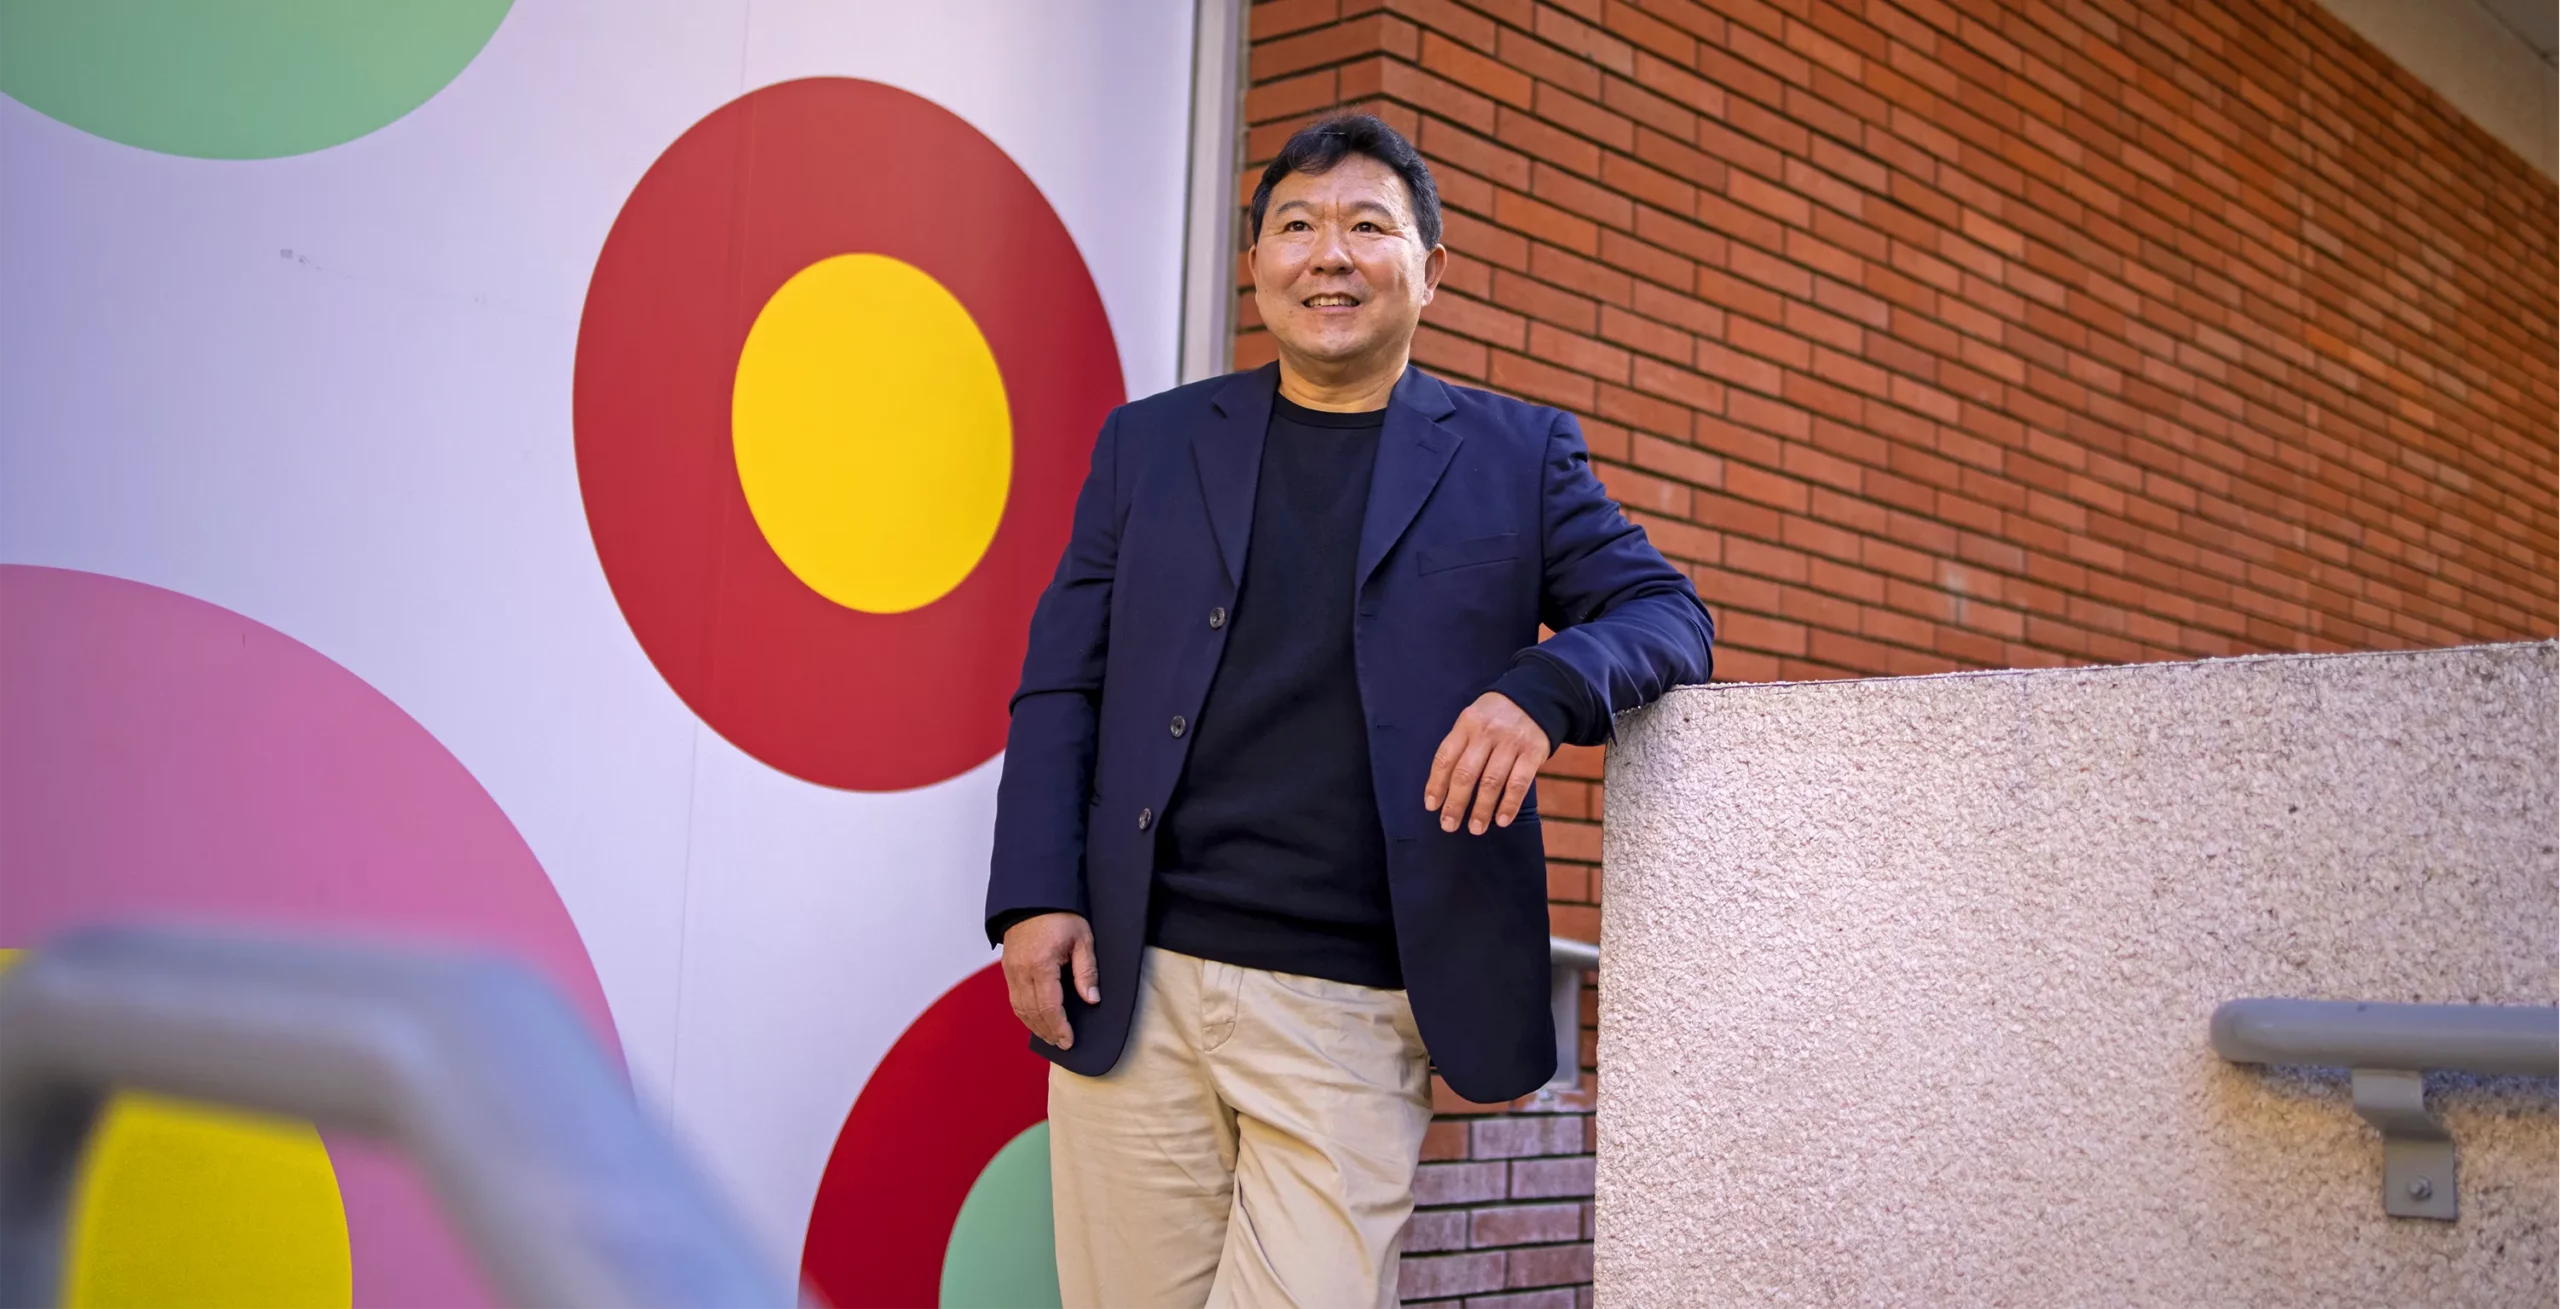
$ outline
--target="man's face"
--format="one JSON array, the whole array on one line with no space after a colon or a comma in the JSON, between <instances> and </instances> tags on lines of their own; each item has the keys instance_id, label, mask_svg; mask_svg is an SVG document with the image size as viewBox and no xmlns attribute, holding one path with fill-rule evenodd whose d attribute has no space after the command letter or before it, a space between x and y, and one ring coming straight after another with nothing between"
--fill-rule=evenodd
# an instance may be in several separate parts
<instances>
[{"instance_id":1,"label":"man's face","mask_svg":"<svg viewBox=\"0 0 2560 1309\"><path fill-rule=\"evenodd\" d=\"M1259 237L1250 252L1259 311L1284 352L1308 363L1346 365L1383 352L1400 356L1408 349L1423 306L1430 301L1447 258L1444 249L1424 246L1416 228L1409 195L1400 177L1383 163L1363 155L1351 155L1324 174L1290 173L1274 186Z\"/></svg>"}]
</instances>

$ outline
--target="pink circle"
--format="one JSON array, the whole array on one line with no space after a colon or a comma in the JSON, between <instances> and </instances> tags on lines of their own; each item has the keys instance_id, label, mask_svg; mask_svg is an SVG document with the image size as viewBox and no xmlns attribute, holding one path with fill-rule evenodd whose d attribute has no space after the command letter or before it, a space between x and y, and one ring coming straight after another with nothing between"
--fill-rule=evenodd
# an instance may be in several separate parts
<instances>
[{"instance_id":1,"label":"pink circle","mask_svg":"<svg viewBox=\"0 0 2560 1309\"><path fill-rule=\"evenodd\" d=\"M607 1004L581 940L549 878L497 804L427 730L357 676L295 640L233 612L177 593L99 574L0 564L0 940L0 946L30 946L71 925L130 916L216 920L468 945L512 954L556 985L618 1059L619 1048ZM332 1133L327 1140L348 1216L356 1306L489 1304L478 1274L404 1160L367 1142Z\"/></svg>"}]
</instances>

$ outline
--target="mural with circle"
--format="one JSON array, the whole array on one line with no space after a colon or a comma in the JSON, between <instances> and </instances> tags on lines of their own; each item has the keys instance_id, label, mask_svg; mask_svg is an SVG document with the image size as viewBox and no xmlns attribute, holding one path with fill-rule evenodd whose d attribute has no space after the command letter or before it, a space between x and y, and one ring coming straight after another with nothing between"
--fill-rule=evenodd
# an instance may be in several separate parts
<instances>
[{"instance_id":1,"label":"mural with circle","mask_svg":"<svg viewBox=\"0 0 2560 1309\"><path fill-rule=\"evenodd\" d=\"M1117 348L1096 287L1067 231L1022 169L976 129L931 101L877 82L825 77L765 87L720 107L670 145L630 194L599 257L580 324L575 401L579 478L598 555L633 633L670 685L711 728L764 764L820 785L867 791L904 790L952 777L1000 752L1032 607L1065 544L1075 494L1102 417L1124 398Z\"/></svg>"},{"instance_id":2,"label":"mural with circle","mask_svg":"<svg viewBox=\"0 0 2560 1309\"><path fill-rule=\"evenodd\" d=\"M974 920L998 758L1031 608L1059 555L1094 435L1112 405L1174 380L1189 93L1190 0L955 0L948 6L784 0L635 9L576 0L396 0L352 9L285 1L16 0L0 6L0 228L0 321L13 340L0 381L0 961L68 925L127 915L223 919L506 950L557 983L766 1242L834 1304L1050 1305L1044 1063L1028 1053ZM89 1146L70 1235L68 1303L470 1305L489 1296L410 1166L368 1142L295 1123L128 1095Z\"/></svg>"},{"instance_id":3,"label":"mural with circle","mask_svg":"<svg viewBox=\"0 0 2560 1309\"><path fill-rule=\"evenodd\" d=\"M576 408L581 481L600 558L634 633L668 682L710 726L770 766L826 786L887 791L938 782L999 752L1031 607L1062 549L1093 433L1122 395L1116 349L1097 291L1063 225L1012 159L949 111L891 86L851 79L812 79L759 89L713 112L671 145L631 193L600 256L581 325ZM1045 1114L1044 1065L1026 1051L992 966L937 1001L900 1039L858 1098L820 1186L802 1256L806 1276L840 1306L932 1303L942 1295L954 1227L988 1163ZM1047 1224L1044 1155L1033 1205L1020 1166L1000 1170L982 1209ZM1045 1245L1031 1236L990 1242L956 1265L955 1303L1005 1261L992 1250Z\"/></svg>"}]
</instances>

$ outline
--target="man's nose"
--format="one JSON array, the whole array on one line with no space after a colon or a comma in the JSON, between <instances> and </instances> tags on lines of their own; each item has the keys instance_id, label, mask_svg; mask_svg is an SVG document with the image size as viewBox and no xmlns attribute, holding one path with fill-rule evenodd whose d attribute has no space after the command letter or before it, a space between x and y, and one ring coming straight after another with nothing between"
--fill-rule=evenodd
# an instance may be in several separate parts
<instances>
[{"instance_id":1,"label":"man's nose","mask_svg":"<svg viewBox=\"0 0 2560 1309\"><path fill-rule=\"evenodd\" d=\"M1352 264L1341 230L1329 224L1319 227L1319 237L1312 252L1310 262L1313 269L1320 271L1348 271Z\"/></svg>"}]
</instances>

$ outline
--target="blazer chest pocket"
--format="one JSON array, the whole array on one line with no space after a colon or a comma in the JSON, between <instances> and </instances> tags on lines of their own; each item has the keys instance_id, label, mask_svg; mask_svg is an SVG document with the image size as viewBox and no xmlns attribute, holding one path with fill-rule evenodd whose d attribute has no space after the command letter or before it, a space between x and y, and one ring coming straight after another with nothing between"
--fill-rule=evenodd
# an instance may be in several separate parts
<instances>
[{"instance_id":1,"label":"blazer chest pocket","mask_svg":"<svg viewBox=\"0 0 2560 1309\"><path fill-rule=\"evenodd\" d=\"M1416 557L1418 573L1428 575L1463 568L1508 562L1517 559L1520 552L1519 533L1513 532L1462 540L1450 543L1418 548Z\"/></svg>"}]
</instances>

